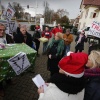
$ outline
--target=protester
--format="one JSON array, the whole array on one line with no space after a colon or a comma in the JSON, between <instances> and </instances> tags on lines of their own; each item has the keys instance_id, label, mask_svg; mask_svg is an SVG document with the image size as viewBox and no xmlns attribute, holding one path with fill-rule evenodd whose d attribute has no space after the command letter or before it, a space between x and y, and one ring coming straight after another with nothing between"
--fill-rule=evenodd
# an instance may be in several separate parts
<instances>
[{"instance_id":1,"label":"protester","mask_svg":"<svg viewBox=\"0 0 100 100\"><path fill-rule=\"evenodd\" d=\"M87 64L85 65L90 69L85 69L85 75L87 82L86 80L85 93L84 100L100 100L100 51L92 50L94 51L91 51L90 55L89 55Z\"/></svg>"},{"instance_id":2,"label":"protester","mask_svg":"<svg viewBox=\"0 0 100 100\"><path fill-rule=\"evenodd\" d=\"M67 55L67 52L71 51L70 50L70 45L73 40L73 36L70 32L70 29L66 29L66 33L63 35L64 43L65 43L64 50L64 55Z\"/></svg>"},{"instance_id":3,"label":"protester","mask_svg":"<svg viewBox=\"0 0 100 100\"><path fill-rule=\"evenodd\" d=\"M83 100L84 96L84 88L85 82L83 74L84 76L84 67L88 59L88 55L85 53L71 53L70 55L65 57L61 59L58 65L60 69L58 73L52 76L50 80L50 83L46 83L47 85L47 87L45 91L44 92L43 86L38 89L39 97L39 99L37 100ZM92 100L90 99L89 99L87 100Z\"/></svg>"},{"instance_id":4,"label":"protester","mask_svg":"<svg viewBox=\"0 0 100 100\"><path fill-rule=\"evenodd\" d=\"M75 40L76 44L75 49L75 53L79 51L79 52L83 52L81 51L84 50L84 42L87 42L87 37L85 36L85 32L83 31L82 30L78 36L77 36Z\"/></svg>"},{"instance_id":5,"label":"protester","mask_svg":"<svg viewBox=\"0 0 100 100\"><path fill-rule=\"evenodd\" d=\"M33 44L31 35L28 33L26 27L24 26L26 25L20 27L20 33L15 35L14 39L15 41L15 43L25 43L29 46L32 47Z\"/></svg>"},{"instance_id":6,"label":"protester","mask_svg":"<svg viewBox=\"0 0 100 100\"><path fill-rule=\"evenodd\" d=\"M44 37L48 39L48 41L43 43L43 54L45 54L49 40L51 37L51 33L48 27L46 27L44 31L42 33L42 37Z\"/></svg>"},{"instance_id":7,"label":"protester","mask_svg":"<svg viewBox=\"0 0 100 100\"><path fill-rule=\"evenodd\" d=\"M14 43L14 41L11 35L5 33L5 25L1 23L0 24L0 43L4 43L5 44L10 43Z\"/></svg>"},{"instance_id":8,"label":"protester","mask_svg":"<svg viewBox=\"0 0 100 100\"><path fill-rule=\"evenodd\" d=\"M50 72L52 77L52 75L59 72L58 63L62 57L62 55L64 48L64 42L62 38L62 36L63 38L62 33L58 32L58 34L57 32L54 38L52 38L52 39L50 43L49 43L47 48L48 52L48 59L47 64L47 68Z\"/></svg>"},{"instance_id":9,"label":"protester","mask_svg":"<svg viewBox=\"0 0 100 100\"><path fill-rule=\"evenodd\" d=\"M37 23L35 26L35 31L41 31L41 29L39 25Z\"/></svg>"},{"instance_id":10,"label":"protester","mask_svg":"<svg viewBox=\"0 0 100 100\"><path fill-rule=\"evenodd\" d=\"M9 43L13 43L14 42L11 36L7 34L5 34L5 30L6 28L4 24L0 23L0 43L6 44ZM3 85L3 81L0 80L0 96L4 96L4 90ZM11 82L10 78L9 81ZM8 81L8 80L7 79L7 81Z\"/></svg>"},{"instance_id":11,"label":"protester","mask_svg":"<svg viewBox=\"0 0 100 100\"><path fill-rule=\"evenodd\" d=\"M55 36L57 32L61 32L62 34L63 30L60 24L58 24L58 26L53 28L52 32L54 35Z\"/></svg>"}]
</instances>

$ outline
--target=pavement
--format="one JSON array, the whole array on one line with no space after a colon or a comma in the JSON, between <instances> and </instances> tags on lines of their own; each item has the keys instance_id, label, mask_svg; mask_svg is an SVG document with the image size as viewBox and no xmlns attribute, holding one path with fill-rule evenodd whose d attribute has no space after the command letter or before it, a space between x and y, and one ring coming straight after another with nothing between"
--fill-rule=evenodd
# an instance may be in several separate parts
<instances>
[{"instance_id":1,"label":"pavement","mask_svg":"<svg viewBox=\"0 0 100 100\"><path fill-rule=\"evenodd\" d=\"M47 80L50 76L50 74L48 70L47 72L47 67L46 65L47 61L47 57L46 55L42 55L42 46L43 44L41 43L39 51L40 57L37 57L36 60L35 64L34 69L31 70L35 72L34 73L30 72L26 72L21 75L18 76L13 79L16 83L15 85L10 85L6 84L5 87L5 96L4 98L0 97L0 100L38 100L38 97L37 88L33 82L32 83L32 79L35 75L40 74L41 74L41 75L46 82ZM75 52L73 51L75 51L74 47L75 49L75 42L73 41L71 45L71 51ZM88 49L88 45L86 42L85 46L85 50L82 52L86 52L87 54ZM74 40L75 38L77 36L74 36Z\"/></svg>"}]
</instances>

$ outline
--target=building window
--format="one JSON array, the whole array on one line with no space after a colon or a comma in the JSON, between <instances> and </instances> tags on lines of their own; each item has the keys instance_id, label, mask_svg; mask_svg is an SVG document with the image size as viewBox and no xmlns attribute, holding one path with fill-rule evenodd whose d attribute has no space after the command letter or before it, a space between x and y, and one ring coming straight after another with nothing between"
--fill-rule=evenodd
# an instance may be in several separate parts
<instances>
[{"instance_id":1,"label":"building window","mask_svg":"<svg viewBox=\"0 0 100 100\"><path fill-rule=\"evenodd\" d=\"M95 18L96 17L96 13L93 13L93 18Z\"/></svg>"},{"instance_id":2,"label":"building window","mask_svg":"<svg viewBox=\"0 0 100 100\"><path fill-rule=\"evenodd\" d=\"M94 18L98 17L98 12L91 12L90 17L90 18Z\"/></svg>"}]
</instances>

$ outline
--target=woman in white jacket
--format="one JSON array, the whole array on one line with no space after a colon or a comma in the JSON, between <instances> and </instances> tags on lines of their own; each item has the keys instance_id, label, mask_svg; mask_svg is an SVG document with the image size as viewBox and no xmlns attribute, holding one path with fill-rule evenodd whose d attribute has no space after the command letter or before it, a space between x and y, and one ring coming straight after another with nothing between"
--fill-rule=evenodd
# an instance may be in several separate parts
<instances>
[{"instance_id":1,"label":"woman in white jacket","mask_svg":"<svg viewBox=\"0 0 100 100\"><path fill-rule=\"evenodd\" d=\"M47 88L45 92L43 88L44 87L40 87L38 90L39 95L39 99L37 100L83 100L84 94L84 85L85 81L83 76L84 74L84 67L88 59L88 55L84 53L71 53L70 55L65 57L61 59L58 65L60 68L59 73L56 74L51 77L50 81L51 82L47 84Z\"/></svg>"}]
</instances>

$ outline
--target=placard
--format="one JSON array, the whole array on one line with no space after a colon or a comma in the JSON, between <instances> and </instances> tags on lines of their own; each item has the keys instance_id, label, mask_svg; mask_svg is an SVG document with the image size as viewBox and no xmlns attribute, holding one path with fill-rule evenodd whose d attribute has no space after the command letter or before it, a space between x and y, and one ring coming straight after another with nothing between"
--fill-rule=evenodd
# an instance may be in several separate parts
<instances>
[{"instance_id":1,"label":"placard","mask_svg":"<svg viewBox=\"0 0 100 100\"><path fill-rule=\"evenodd\" d=\"M30 67L30 63L25 53L23 52L21 52L19 53L13 57L9 59L8 60L9 63L17 75L21 74L23 72L29 67Z\"/></svg>"},{"instance_id":2,"label":"placard","mask_svg":"<svg viewBox=\"0 0 100 100\"><path fill-rule=\"evenodd\" d=\"M90 35L100 38L100 22L94 21L93 21L88 33L88 35Z\"/></svg>"}]
</instances>

